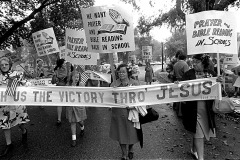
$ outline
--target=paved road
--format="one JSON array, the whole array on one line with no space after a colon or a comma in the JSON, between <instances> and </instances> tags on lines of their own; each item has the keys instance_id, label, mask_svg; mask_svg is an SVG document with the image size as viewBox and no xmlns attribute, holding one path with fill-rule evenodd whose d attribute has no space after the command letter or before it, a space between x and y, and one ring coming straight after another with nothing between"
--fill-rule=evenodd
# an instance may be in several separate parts
<instances>
[{"instance_id":1,"label":"paved road","mask_svg":"<svg viewBox=\"0 0 240 160\"><path fill-rule=\"evenodd\" d=\"M81 138L78 137L77 144L75 148L70 147L71 138L70 125L63 115L63 122L62 126L58 128L55 126L56 116L56 107L47 107L43 110L37 107L28 107L28 112L32 121L27 126L29 134L28 140L29 144L29 150L25 150L21 144L21 133L17 127L13 128L13 143L15 147L13 154L7 156L6 159L10 159L14 160L21 159L119 159L121 152L118 143L110 139L108 136L110 120L110 111L106 108L88 108L87 111L88 118L85 125L86 129L85 136ZM193 159L189 152L191 137L183 128L180 120L174 113L170 106L162 105L153 106L159 112L160 117L157 121L143 125L144 141L144 147L141 149L138 143L135 147L135 159ZM212 139L211 143L206 142L206 159L239 159L240 155L240 150L239 125L232 121L217 117L217 138ZM0 143L1 150L5 144L3 135L1 130Z\"/></svg>"}]
</instances>

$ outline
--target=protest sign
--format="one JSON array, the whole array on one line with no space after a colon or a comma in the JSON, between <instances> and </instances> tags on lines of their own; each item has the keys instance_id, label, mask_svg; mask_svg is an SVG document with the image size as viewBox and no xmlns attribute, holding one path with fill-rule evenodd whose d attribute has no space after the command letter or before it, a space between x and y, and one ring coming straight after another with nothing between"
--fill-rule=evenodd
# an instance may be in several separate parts
<instances>
[{"instance_id":1,"label":"protest sign","mask_svg":"<svg viewBox=\"0 0 240 160\"><path fill-rule=\"evenodd\" d=\"M95 7L85 8L81 9L82 16L84 24L84 28L87 40L88 47L90 52L105 53L121 52L128 51L135 51L134 34L132 19L133 14L126 10L118 6L102 6L100 7Z\"/></svg>"},{"instance_id":2,"label":"protest sign","mask_svg":"<svg viewBox=\"0 0 240 160\"><path fill-rule=\"evenodd\" d=\"M65 55L66 51L65 46L63 46L59 47L60 50L59 55L60 59L65 59Z\"/></svg>"},{"instance_id":3,"label":"protest sign","mask_svg":"<svg viewBox=\"0 0 240 160\"><path fill-rule=\"evenodd\" d=\"M88 70L89 71L85 71L85 73L89 74L89 79L96 80L104 81L108 83L111 83L111 75L110 74L102 73L97 72Z\"/></svg>"},{"instance_id":4,"label":"protest sign","mask_svg":"<svg viewBox=\"0 0 240 160\"><path fill-rule=\"evenodd\" d=\"M50 28L46 29L36 32L32 34L34 43L35 45L36 51L37 49L38 56L43 56L59 52L59 49L53 29L54 28Z\"/></svg>"},{"instance_id":5,"label":"protest sign","mask_svg":"<svg viewBox=\"0 0 240 160\"><path fill-rule=\"evenodd\" d=\"M86 41L85 32L82 30L78 30L70 29L66 28L66 55L65 57L67 61L73 64L78 65L97 65L98 53L94 53L88 52L88 49Z\"/></svg>"},{"instance_id":6,"label":"protest sign","mask_svg":"<svg viewBox=\"0 0 240 160\"><path fill-rule=\"evenodd\" d=\"M187 49L188 55L198 54L203 53L218 53L233 54L237 54L237 36L236 27L237 29L236 17L233 12L219 11L205 11L197 13L186 15L186 22L187 44Z\"/></svg>"},{"instance_id":7,"label":"protest sign","mask_svg":"<svg viewBox=\"0 0 240 160\"><path fill-rule=\"evenodd\" d=\"M142 59L145 60L152 60L152 46L142 46Z\"/></svg>"},{"instance_id":8,"label":"protest sign","mask_svg":"<svg viewBox=\"0 0 240 160\"><path fill-rule=\"evenodd\" d=\"M238 55L236 54L226 54L223 62L224 64L231 65L238 64L239 62Z\"/></svg>"},{"instance_id":9,"label":"protest sign","mask_svg":"<svg viewBox=\"0 0 240 160\"><path fill-rule=\"evenodd\" d=\"M44 78L46 79L32 79L28 80L31 84L33 86L52 86L53 85L51 81L53 79L49 78Z\"/></svg>"},{"instance_id":10,"label":"protest sign","mask_svg":"<svg viewBox=\"0 0 240 160\"><path fill-rule=\"evenodd\" d=\"M216 83L216 78L209 78L207 79L200 79L188 81L183 81L178 84L167 84L145 85L140 86L118 87L86 87L64 86L48 86L44 87L40 86L34 87L18 87L15 94L13 99L5 95L6 87L0 86L0 105L25 105L58 106L81 106L104 107L120 107L133 106L150 105L184 101L206 100L215 99L221 99L221 89L219 83Z\"/></svg>"}]
</instances>

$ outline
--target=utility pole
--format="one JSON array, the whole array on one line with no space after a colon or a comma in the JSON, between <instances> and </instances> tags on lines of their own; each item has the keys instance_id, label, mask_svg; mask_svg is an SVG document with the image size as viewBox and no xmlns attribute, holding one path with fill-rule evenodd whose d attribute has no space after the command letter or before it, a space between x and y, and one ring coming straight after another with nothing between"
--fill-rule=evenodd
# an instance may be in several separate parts
<instances>
[{"instance_id":1,"label":"utility pole","mask_svg":"<svg viewBox=\"0 0 240 160\"><path fill-rule=\"evenodd\" d=\"M162 44L162 59L161 57L162 63L162 73L164 71L163 66L163 62L164 64L163 60L164 56L163 49L163 41Z\"/></svg>"}]
</instances>

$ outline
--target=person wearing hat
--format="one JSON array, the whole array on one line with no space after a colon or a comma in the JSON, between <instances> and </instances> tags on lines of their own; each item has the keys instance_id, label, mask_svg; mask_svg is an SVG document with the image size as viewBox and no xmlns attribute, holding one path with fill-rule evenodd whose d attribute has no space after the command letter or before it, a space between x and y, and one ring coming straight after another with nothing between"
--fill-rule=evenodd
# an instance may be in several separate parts
<instances>
[{"instance_id":1,"label":"person wearing hat","mask_svg":"<svg viewBox=\"0 0 240 160\"><path fill-rule=\"evenodd\" d=\"M5 136L6 142L6 146L4 150L0 153L0 158L6 155L13 150L13 145L11 139L11 128L18 125L22 132L22 142L26 147L27 143L27 130L24 126L24 124L30 121L27 113L26 106L6 105L8 106L0 106L0 128L3 129L3 132ZM18 80L22 85L24 83L22 79L23 75L15 71L13 73L11 70L12 64L11 60L7 57L3 57L1 58L0 59L0 69L1 73L0 78L0 83L2 86L6 86L14 79L18 79ZM15 90L11 95L7 89L6 92L6 96L7 100L14 101L13 98Z\"/></svg>"}]
</instances>

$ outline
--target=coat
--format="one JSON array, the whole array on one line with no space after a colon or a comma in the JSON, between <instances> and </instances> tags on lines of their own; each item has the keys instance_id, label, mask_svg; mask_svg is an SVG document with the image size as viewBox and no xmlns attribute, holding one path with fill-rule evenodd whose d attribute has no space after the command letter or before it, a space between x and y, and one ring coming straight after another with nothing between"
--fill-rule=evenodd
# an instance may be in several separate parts
<instances>
[{"instance_id":1,"label":"coat","mask_svg":"<svg viewBox=\"0 0 240 160\"><path fill-rule=\"evenodd\" d=\"M182 103L182 114L183 124L185 129L191 132L196 133L197 117L197 101L188 101L184 103ZM213 104L213 100L206 100L207 110L209 127L213 132L214 134L214 128L216 128L215 119L215 115L212 109ZM195 70L193 69L188 70L183 76L183 80L191 80L196 79ZM214 71L210 70L206 71L214 76L216 76L216 74Z\"/></svg>"},{"instance_id":2,"label":"coat","mask_svg":"<svg viewBox=\"0 0 240 160\"><path fill-rule=\"evenodd\" d=\"M111 122L110 126L110 130L109 134L110 138L117 141L121 144L134 144L140 141L141 148L143 145L143 138L142 129L136 129L133 125L133 121L132 123L129 119L128 121L129 111L129 110L125 108L114 108L116 107L112 108ZM135 86L140 84L136 81L132 79L129 80L129 85L132 85ZM119 79L116 82L116 86L120 87L124 87Z\"/></svg>"}]
</instances>

